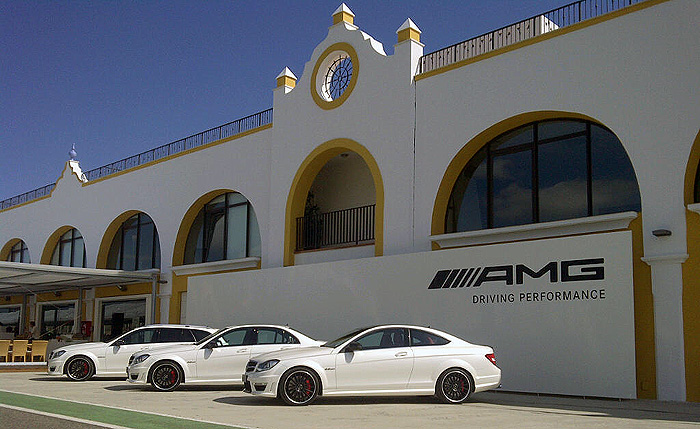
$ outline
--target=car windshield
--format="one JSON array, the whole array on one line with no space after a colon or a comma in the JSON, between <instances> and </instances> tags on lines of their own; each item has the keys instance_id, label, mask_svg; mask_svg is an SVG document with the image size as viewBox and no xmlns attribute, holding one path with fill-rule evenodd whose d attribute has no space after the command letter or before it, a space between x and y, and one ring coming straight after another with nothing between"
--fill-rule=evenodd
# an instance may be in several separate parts
<instances>
[{"instance_id":1,"label":"car windshield","mask_svg":"<svg viewBox=\"0 0 700 429\"><path fill-rule=\"evenodd\" d=\"M227 330L229 328L222 328L217 331L203 338L195 343L196 345L200 345L205 343L207 342L214 337Z\"/></svg>"},{"instance_id":2,"label":"car windshield","mask_svg":"<svg viewBox=\"0 0 700 429\"><path fill-rule=\"evenodd\" d=\"M356 329L334 340L326 342L322 347L327 347L334 348L342 344L351 338L364 331L370 328L366 327L364 328Z\"/></svg>"}]
</instances>

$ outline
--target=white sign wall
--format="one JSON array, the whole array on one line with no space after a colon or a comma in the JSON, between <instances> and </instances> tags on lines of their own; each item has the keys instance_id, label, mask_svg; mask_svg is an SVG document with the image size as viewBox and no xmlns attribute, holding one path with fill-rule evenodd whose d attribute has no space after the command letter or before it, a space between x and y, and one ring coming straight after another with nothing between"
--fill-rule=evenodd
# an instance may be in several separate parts
<instances>
[{"instance_id":1,"label":"white sign wall","mask_svg":"<svg viewBox=\"0 0 700 429\"><path fill-rule=\"evenodd\" d=\"M636 398L631 232L619 232L372 258L281 268L193 277L189 279L187 321L218 326L248 323L269 323L288 324L316 338L331 339L355 327L382 323L406 323L430 326L448 331L469 341L494 347L498 364L503 372L503 390L623 398Z\"/></svg>"}]
</instances>

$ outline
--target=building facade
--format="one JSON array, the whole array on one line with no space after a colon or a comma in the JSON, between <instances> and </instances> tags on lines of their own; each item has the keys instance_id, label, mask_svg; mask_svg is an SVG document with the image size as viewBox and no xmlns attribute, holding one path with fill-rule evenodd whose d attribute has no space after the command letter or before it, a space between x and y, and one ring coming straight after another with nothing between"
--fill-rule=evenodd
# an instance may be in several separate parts
<instances>
[{"instance_id":1,"label":"building facade","mask_svg":"<svg viewBox=\"0 0 700 429\"><path fill-rule=\"evenodd\" d=\"M645 0L594 11L595 0L585 0L424 56L419 27L409 19L398 30L393 52L354 25L353 12L344 4L336 10L326 38L314 50L298 78L287 67L278 75L272 109L84 174L75 158L68 161L55 186L2 203L0 224L0 269L19 263L157 273L158 281L124 285L0 293L0 321L20 328L33 319L50 335L76 333L83 321L91 322L93 340L105 339L148 322L182 322L220 325L261 322L291 324L317 338L328 338L362 324L404 322L437 326L473 341L493 345L504 374L504 390L608 397L700 401L700 310L700 186L700 99L697 86L700 50L694 38L700 7L694 0Z\"/></svg>"}]
</instances>

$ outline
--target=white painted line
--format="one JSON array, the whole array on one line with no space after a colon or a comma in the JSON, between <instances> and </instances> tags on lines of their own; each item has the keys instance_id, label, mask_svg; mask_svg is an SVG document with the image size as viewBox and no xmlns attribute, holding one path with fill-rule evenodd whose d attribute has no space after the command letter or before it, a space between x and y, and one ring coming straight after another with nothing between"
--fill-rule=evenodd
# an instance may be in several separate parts
<instances>
[{"instance_id":1,"label":"white painted line","mask_svg":"<svg viewBox=\"0 0 700 429\"><path fill-rule=\"evenodd\" d=\"M24 412L45 416L51 417L74 422L82 423L90 425L113 429L130 429L122 426L113 425L96 421L82 419L64 415L45 412L32 409L14 406L0 403L0 407L14 410Z\"/></svg>"}]
</instances>

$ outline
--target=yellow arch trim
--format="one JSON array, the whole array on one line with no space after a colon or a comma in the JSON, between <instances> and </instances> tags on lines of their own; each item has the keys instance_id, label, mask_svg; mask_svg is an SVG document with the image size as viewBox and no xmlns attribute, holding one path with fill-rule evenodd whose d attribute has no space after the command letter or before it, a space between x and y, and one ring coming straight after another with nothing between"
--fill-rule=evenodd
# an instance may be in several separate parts
<instances>
[{"instance_id":1,"label":"yellow arch trim","mask_svg":"<svg viewBox=\"0 0 700 429\"><path fill-rule=\"evenodd\" d=\"M47 240L44 246L40 261L41 264L50 264L53 252L61 236L67 232L72 229L78 229L70 225L66 225L59 228L52 233Z\"/></svg>"},{"instance_id":2,"label":"yellow arch trim","mask_svg":"<svg viewBox=\"0 0 700 429\"><path fill-rule=\"evenodd\" d=\"M358 55L353 47L347 43L342 42L334 44L329 47L321 54L314 67L311 79L310 87L312 98L319 107L325 110L331 110L341 105L349 97L355 86L358 80L360 67ZM341 96L332 101L328 101L322 98L318 93L318 89L316 83L320 67L330 53L341 50L345 51L351 58L353 69L351 80L346 89Z\"/></svg>"},{"instance_id":3,"label":"yellow arch trim","mask_svg":"<svg viewBox=\"0 0 700 429\"><path fill-rule=\"evenodd\" d=\"M361 156L369 169L374 182L376 199L375 224L375 256L383 256L384 208L384 186L379 166L369 150L360 144L350 139L340 138L323 143L310 153L300 166L293 180L287 200L285 220L284 266L294 265L294 246L296 234L296 218L303 216L307 195L316 177L324 165L332 158L344 152L351 151Z\"/></svg>"},{"instance_id":4,"label":"yellow arch trim","mask_svg":"<svg viewBox=\"0 0 700 429\"><path fill-rule=\"evenodd\" d=\"M4 245L0 251L0 261L7 261L8 258L11 250L13 246L22 241L24 241L18 238L15 238L11 239ZM30 255L31 257L31 252Z\"/></svg>"},{"instance_id":5,"label":"yellow arch trim","mask_svg":"<svg viewBox=\"0 0 700 429\"><path fill-rule=\"evenodd\" d=\"M696 306L700 299L700 214L686 210L686 218L688 259L682 264L683 284L683 293L682 297L683 309L686 386L686 400L700 403L700 361L696 358L700 352L700 312ZM700 163L700 131L696 136L690 152L686 169L684 188L684 201L686 206L693 203L694 184Z\"/></svg>"}]
</instances>

